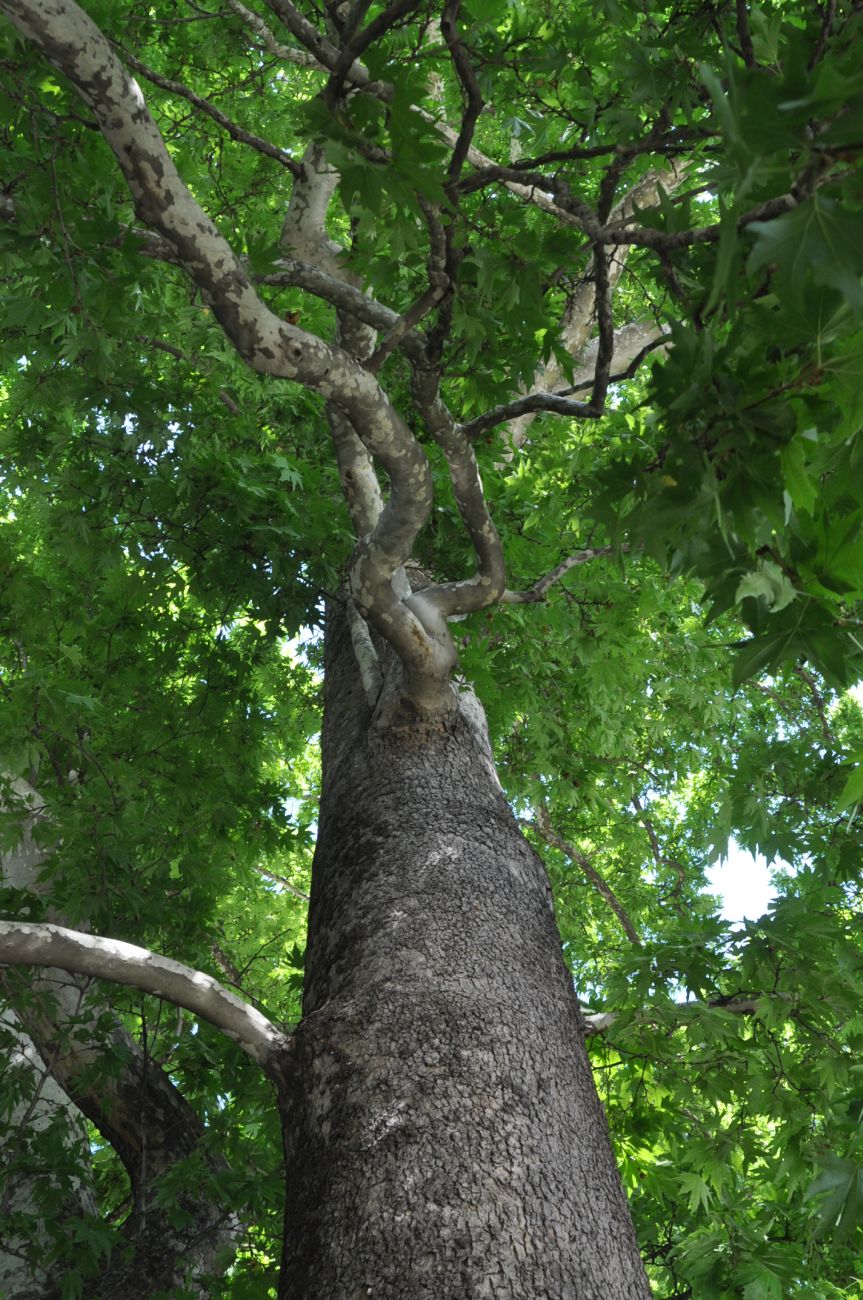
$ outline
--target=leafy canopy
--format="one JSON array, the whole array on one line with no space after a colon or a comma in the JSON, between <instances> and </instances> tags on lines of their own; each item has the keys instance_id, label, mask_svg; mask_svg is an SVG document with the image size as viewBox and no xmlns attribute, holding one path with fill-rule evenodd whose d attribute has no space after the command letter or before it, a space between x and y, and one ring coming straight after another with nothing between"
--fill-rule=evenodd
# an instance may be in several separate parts
<instances>
[{"instance_id":1,"label":"leafy canopy","mask_svg":"<svg viewBox=\"0 0 863 1300\"><path fill-rule=\"evenodd\" d=\"M318 141L339 177L328 228L367 294L401 316L429 290L430 209L446 227L449 291L421 323L440 363L442 397L460 422L476 424L475 448L513 591L527 590L569 556L597 552L550 583L543 601L499 604L454 624L462 668L486 704L505 790L547 859L575 984L591 1011L615 1016L589 1043L656 1295L751 1300L853 1296L863 1270L863 962L860 893L863 716L854 693L863 654L863 231L859 159L863 120L859 5L805 4L466 2L456 21L471 78L462 75L429 5L414 4L361 54L370 79L390 89L327 100L327 75L276 20L279 5L250 10L96 0L87 9L135 72L182 177L282 316L331 341L337 336L334 306L282 276L281 226L306 146ZM248 370L179 266L158 256L87 108L30 43L3 26L3 141L0 537L1 756L4 778L26 777L51 807L41 829L52 906L69 918L223 975L219 953L274 1019L297 1020L304 930L303 900L315 828L322 602L337 589L354 544L319 394ZM221 1190L249 1229L223 1294L267 1295L278 1256L279 1143L270 1098L250 1067L218 1037L123 991L111 993L120 1017L159 1049L229 1163ZM507 425L481 416L554 374L557 391L595 403L597 378L567 346L566 311L624 253L606 329L638 325L653 347L585 418L539 413L515 448ZM434 469L435 504L414 556L438 580L463 577L475 563L443 456L417 420L405 355L395 347L380 368L381 385L423 442ZM57 1259L77 1258L66 1293L83 1294L128 1191L115 1155L94 1147L99 1216L57 1224ZM723 919L704 872L732 840L779 863L770 911L737 925ZM483 101L460 172L450 166L472 93ZM205 1176L191 1159L162 1188L170 1206ZM40 917L45 901L6 889L4 914ZM639 182L647 198L616 218L620 243L595 239ZM16 843L22 809L4 794L4 847ZM63 1173L58 1135L41 1134L41 1157Z\"/></svg>"}]
</instances>

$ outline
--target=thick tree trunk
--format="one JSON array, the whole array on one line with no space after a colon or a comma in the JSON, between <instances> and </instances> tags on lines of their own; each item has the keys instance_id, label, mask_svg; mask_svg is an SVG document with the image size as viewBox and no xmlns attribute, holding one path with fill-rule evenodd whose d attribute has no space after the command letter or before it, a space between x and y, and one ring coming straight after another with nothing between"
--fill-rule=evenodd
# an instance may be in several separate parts
<instances>
[{"instance_id":1,"label":"thick tree trunk","mask_svg":"<svg viewBox=\"0 0 863 1300\"><path fill-rule=\"evenodd\" d=\"M297 1076L288 1146L289 1180L282 1300L467 1300L642 1300L650 1295L583 1044L579 1010L563 960L543 866L520 832L496 779L479 708L470 696L447 722L425 723L403 717L377 725L361 691L343 618L330 619L323 742L324 785L312 893L304 1019L296 1034Z\"/></svg>"}]
</instances>

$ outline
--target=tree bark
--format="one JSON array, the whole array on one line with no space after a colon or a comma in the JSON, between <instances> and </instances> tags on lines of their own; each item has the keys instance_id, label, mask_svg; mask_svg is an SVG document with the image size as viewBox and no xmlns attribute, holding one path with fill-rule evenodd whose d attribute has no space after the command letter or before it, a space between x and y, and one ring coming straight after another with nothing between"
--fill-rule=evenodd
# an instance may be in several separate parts
<instances>
[{"instance_id":1,"label":"tree bark","mask_svg":"<svg viewBox=\"0 0 863 1300\"><path fill-rule=\"evenodd\" d=\"M161 1209L157 1200L158 1180L200 1149L205 1137L204 1124L165 1072L129 1034L96 987L65 970L51 967L38 973L0 969L0 1006L7 1001L22 1032L11 1044L0 1041L0 1164L6 1179L0 1178L0 1284L5 1280L10 1300L59 1300L65 1275L51 1272L57 1222L56 1195L52 1215L31 1191L62 1182L56 1169L47 1185L38 1157L29 1179L14 1154L37 1148L48 1101L55 1125L67 1120L63 1146L86 1145L85 1115L112 1145L130 1177L131 1209L116 1245L97 1280L86 1280L100 1300L137 1300L183 1286L188 1296L208 1296L207 1275L220 1273L235 1246L241 1225L228 1207L214 1201L211 1188L182 1198L180 1217ZM10 852L0 852L0 883L38 896L48 891L38 874L46 858L32 832L48 809L42 797L25 781L4 775L6 787L31 811L21 820L19 841ZM86 1182L69 1182L64 1213L70 1216L95 1211ZM37 1066L18 1106L18 1089L9 1089L16 1063ZM18 1234L1 1219L10 1208L22 1217L24 1226ZM208 1169L220 1173L223 1165L218 1153L205 1153ZM39 1082L39 1061L46 1065L51 1078ZM49 907L46 915L55 922L65 919ZM9 1133L4 1133L4 1111L10 1110ZM15 1236L29 1238L20 1249Z\"/></svg>"},{"instance_id":2,"label":"tree bark","mask_svg":"<svg viewBox=\"0 0 863 1300\"><path fill-rule=\"evenodd\" d=\"M286 1138L289 1181L281 1300L467 1300L645 1300L650 1294L583 1043L584 1026L561 952L544 866L523 837L497 781L480 706L464 693L450 717L430 723L390 709L388 722L365 701L342 613L332 610L327 632L322 802L313 877L303 1023L295 1034L296 1071ZM379 645L387 685L399 668Z\"/></svg>"}]
</instances>

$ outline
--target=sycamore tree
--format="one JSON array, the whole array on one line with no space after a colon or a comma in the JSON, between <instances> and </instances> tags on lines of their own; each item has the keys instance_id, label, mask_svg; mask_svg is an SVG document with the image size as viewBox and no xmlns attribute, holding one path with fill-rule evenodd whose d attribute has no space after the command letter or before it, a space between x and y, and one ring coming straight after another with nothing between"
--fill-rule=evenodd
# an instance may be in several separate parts
<instances>
[{"instance_id":1,"label":"sycamore tree","mask_svg":"<svg viewBox=\"0 0 863 1300\"><path fill-rule=\"evenodd\" d=\"M624 1300L857 1296L863 1283L863 927L861 917L863 714L853 688L863 666L863 177L863 10L850 0L602 0L352 0L86 0L2 0L0 613L1 924L0 1293L9 1298L279 1297L283 1300ZM704 873L732 841L777 863L770 910L736 925L722 919Z\"/></svg>"}]
</instances>

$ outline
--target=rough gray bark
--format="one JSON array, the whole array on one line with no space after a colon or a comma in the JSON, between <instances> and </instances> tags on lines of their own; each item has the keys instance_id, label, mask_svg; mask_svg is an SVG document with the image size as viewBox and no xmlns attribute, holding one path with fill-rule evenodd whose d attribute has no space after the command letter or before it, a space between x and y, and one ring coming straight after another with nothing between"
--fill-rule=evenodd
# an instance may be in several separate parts
<instances>
[{"instance_id":1,"label":"rough gray bark","mask_svg":"<svg viewBox=\"0 0 863 1300\"><path fill-rule=\"evenodd\" d=\"M467 1300L645 1300L650 1295L583 1044L583 1024L564 964L543 866L520 832L496 779L478 704L467 696L447 720L419 721L406 712L383 725L360 688L344 618L336 612L329 623L323 744L324 787L312 889L304 1019L295 1035L296 1073L288 1139L289 1181L281 1300Z\"/></svg>"}]
</instances>

